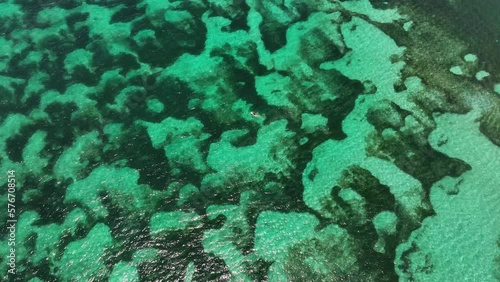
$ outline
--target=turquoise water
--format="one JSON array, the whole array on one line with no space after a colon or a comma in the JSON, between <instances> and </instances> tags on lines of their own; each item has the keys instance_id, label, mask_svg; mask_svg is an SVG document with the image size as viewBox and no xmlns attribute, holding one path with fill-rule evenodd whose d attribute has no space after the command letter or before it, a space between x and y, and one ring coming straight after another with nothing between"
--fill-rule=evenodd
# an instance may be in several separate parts
<instances>
[{"instance_id":1,"label":"turquoise water","mask_svg":"<svg viewBox=\"0 0 500 282\"><path fill-rule=\"evenodd\" d=\"M500 4L492 0L470 1L332 1L218 0L83 1L5 0L0 3L0 179L3 228L0 233L0 281L339 281L354 282L385 281L488 282L500 279Z\"/></svg>"}]
</instances>

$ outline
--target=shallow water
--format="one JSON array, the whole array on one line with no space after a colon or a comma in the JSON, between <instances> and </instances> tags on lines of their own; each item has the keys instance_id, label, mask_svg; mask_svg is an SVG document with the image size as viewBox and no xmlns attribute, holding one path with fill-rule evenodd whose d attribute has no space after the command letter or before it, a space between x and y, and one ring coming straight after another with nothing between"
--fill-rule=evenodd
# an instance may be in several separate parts
<instances>
[{"instance_id":1,"label":"shallow water","mask_svg":"<svg viewBox=\"0 0 500 282\"><path fill-rule=\"evenodd\" d=\"M157 1L6 0L0 3L0 167L1 205L7 208L0 216L6 227L0 231L0 281L438 281L500 281L500 148L500 5L495 1L300 1L225 0Z\"/></svg>"}]
</instances>

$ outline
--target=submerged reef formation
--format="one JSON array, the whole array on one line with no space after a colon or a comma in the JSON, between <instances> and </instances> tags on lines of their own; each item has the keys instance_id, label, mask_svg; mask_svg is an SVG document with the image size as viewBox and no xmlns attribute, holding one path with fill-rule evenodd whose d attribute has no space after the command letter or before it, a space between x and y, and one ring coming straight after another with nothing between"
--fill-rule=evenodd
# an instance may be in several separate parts
<instances>
[{"instance_id":1,"label":"submerged reef formation","mask_svg":"<svg viewBox=\"0 0 500 282\"><path fill-rule=\"evenodd\" d=\"M500 281L500 46L500 5L493 0L465 1L289 0L177 0L81 1L5 0L0 5L0 187L7 187L7 170L16 173L16 274L9 273L9 230L0 230L0 276L2 281L468 281ZM0 206L8 207L7 189L3 189ZM6 223L10 216L2 211L0 220Z\"/></svg>"}]
</instances>

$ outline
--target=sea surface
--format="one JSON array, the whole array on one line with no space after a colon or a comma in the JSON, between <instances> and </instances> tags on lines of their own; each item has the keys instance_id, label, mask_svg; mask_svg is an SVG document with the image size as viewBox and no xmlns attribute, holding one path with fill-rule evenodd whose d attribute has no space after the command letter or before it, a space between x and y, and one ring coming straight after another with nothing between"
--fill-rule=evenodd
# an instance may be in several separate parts
<instances>
[{"instance_id":1,"label":"sea surface","mask_svg":"<svg viewBox=\"0 0 500 282\"><path fill-rule=\"evenodd\" d=\"M500 2L495 0L344 0L0 0L0 222L0 281L104 281L123 282L132 281L407 282L500 282Z\"/></svg>"}]
</instances>

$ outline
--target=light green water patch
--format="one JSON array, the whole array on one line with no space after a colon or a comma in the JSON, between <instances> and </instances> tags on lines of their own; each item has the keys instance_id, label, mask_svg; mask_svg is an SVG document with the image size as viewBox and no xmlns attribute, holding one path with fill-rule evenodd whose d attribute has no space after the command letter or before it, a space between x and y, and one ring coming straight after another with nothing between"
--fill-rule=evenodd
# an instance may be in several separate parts
<instances>
[{"instance_id":1,"label":"light green water patch","mask_svg":"<svg viewBox=\"0 0 500 282\"><path fill-rule=\"evenodd\" d=\"M47 54L51 61L55 61L60 54L52 51L50 46L52 42L63 41L74 42L75 40L66 21L67 11L57 7L46 7L36 14L36 20L37 24L24 29L19 29L19 33L23 33L30 38L33 43L37 48L36 48L41 53Z\"/></svg>"},{"instance_id":2,"label":"light green water patch","mask_svg":"<svg viewBox=\"0 0 500 282\"><path fill-rule=\"evenodd\" d=\"M12 3L14 1L5 1L1 3L0 4L0 9L2 12L0 16L0 20L5 23L6 27L12 27L18 25L22 22L22 16L25 14L22 12L22 8L21 5L16 4Z\"/></svg>"},{"instance_id":3,"label":"light green water patch","mask_svg":"<svg viewBox=\"0 0 500 282\"><path fill-rule=\"evenodd\" d=\"M290 86L291 82L291 78L282 75L277 73L272 73L265 76L260 77L256 77L256 89L258 94L264 97L269 105L284 107L290 108L294 110L297 110L295 105L289 100L288 96L292 94L293 88L292 90Z\"/></svg>"},{"instance_id":4,"label":"light green water patch","mask_svg":"<svg viewBox=\"0 0 500 282\"><path fill-rule=\"evenodd\" d=\"M259 215L256 227L255 236L255 251L257 256L261 257L267 261L284 261L289 247L303 240L312 238L315 234L315 228L319 223L318 219L310 214L291 213L287 214L266 211Z\"/></svg>"},{"instance_id":5,"label":"light green water patch","mask_svg":"<svg viewBox=\"0 0 500 282\"><path fill-rule=\"evenodd\" d=\"M10 57L12 56L11 51L12 47L12 43L5 38L6 37L1 37L0 40L0 58L1 56L0 63L0 69L6 69L9 65ZM6 4L2 3L0 3L0 8Z\"/></svg>"},{"instance_id":6,"label":"light green water patch","mask_svg":"<svg viewBox=\"0 0 500 282\"><path fill-rule=\"evenodd\" d=\"M263 127L258 131L257 136L256 143L252 145L241 147L235 147L232 143L247 134L246 130L231 130L223 133L220 141L211 144L209 153L207 159L208 164L216 173L207 174L204 178L202 184L202 190L205 187L218 187L228 180L234 179L240 183L246 183L262 181L266 173L272 173L279 177L288 175L293 168L293 164L288 160L288 156L295 148L292 137L296 134L287 130L287 120L277 120Z\"/></svg>"},{"instance_id":7,"label":"light green water patch","mask_svg":"<svg viewBox=\"0 0 500 282\"><path fill-rule=\"evenodd\" d=\"M342 29L347 47L352 49L343 58L332 63L324 63L321 67L337 69L350 78L373 83L378 87L374 95L361 95L356 101L355 107L342 122L342 128L348 137L342 141L328 140L314 149L312 161L308 165L303 173L304 195L304 200L308 206L318 211L322 209L322 202L331 198L330 192L332 187L336 186L343 170L353 165L357 165L366 169L379 179L381 183L388 186L402 210L414 220L418 220L421 211L430 208L421 204L424 196L421 184L416 180L402 171L393 163L394 159L390 156L381 154L377 156L387 160L370 157L371 153L366 149L373 150L373 145L371 140L375 133L374 126L367 122L368 112L387 123L397 127L404 125L401 129L402 134L417 134L425 142L425 136L426 128L431 127L435 124L417 104L408 99L408 95L422 95L427 89L418 77L408 77L405 82L407 89L399 93L395 93L394 84L400 80L401 72L404 62L394 63L393 59L401 56L404 48L398 47L392 39L372 25L359 18L354 18L350 22L342 24ZM390 105L393 103L412 114L402 121L398 113L384 109L384 105ZM383 139L400 134L391 128L385 128L382 133ZM323 210L323 215L329 217L334 216ZM375 145L375 151L381 152L379 145ZM432 97L432 91L428 95Z\"/></svg>"},{"instance_id":8,"label":"light green water patch","mask_svg":"<svg viewBox=\"0 0 500 282\"><path fill-rule=\"evenodd\" d=\"M122 261L114 266L113 270L110 275L108 281L111 282L136 282L140 281L138 272L137 268L133 266L129 263L125 262Z\"/></svg>"},{"instance_id":9,"label":"light green water patch","mask_svg":"<svg viewBox=\"0 0 500 282\"><path fill-rule=\"evenodd\" d=\"M104 192L109 193L111 198L124 209L147 212L147 207L151 206L155 206L156 202L162 197L163 192L154 191L146 185L138 184L139 174L137 170L129 168L118 168L107 166L99 166L92 171L89 176L73 183L68 187L64 201L66 203L76 201L89 209L99 218L108 216L108 212L104 207L99 199L99 193Z\"/></svg>"},{"instance_id":10,"label":"light green water patch","mask_svg":"<svg viewBox=\"0 0 500 282\"><path fill-rule=\"evenodd\" d=\"M314 237L314 228L319 222L315 217L309 214L299 214L297 213L283 214L276 212L264 212L259 215L256 226L255 235L255 251L257 256L262 258L267 261L273 262L268 271L269 281L276 281L288 280L287 271L285 265L285 261L289 248L303 240L307 240Z\"/></svg>"},{"instance_id":11,"label":"light green water patch","mask_svg":"<svg viewBox=\"0 0 500 282\"><path fill-rule=\"evenodd\" d=\"M38 72L31 76L28 81L25 89L24 90L24 94L21 99L21 102L26 103L28 99L34 96L39 96L45 89L45 83L49 80L50 76L44 72ZM32 64L38 64L41 59L41 54L35 52L34 58L27 56L23 62L27 64L27 65ZM29 59L31 61L25 61ZM40 55L40 57L36 56Z\"/></svg>"},{"instance_id":12,"label":"light green water patch","mask_svg":"<svg viewBox=\"0 0 500 282\"><path fill-rule=\"evenodd\" d=\"M475 74L475 78L479 81L483 81L483 80L491 75L489 72L482 70L479 71Z\"/></svg>"},{"instance_id":13,"label":"light green water patch","mask_svg":"<svg viewBox=\"0 0 500 282\"><path fill-rule=\"evenodd\" d=\"M375 9L372 5L369 0L359 0L357 1L349 1L341 2L342 7L352 12L361 14L366 15L373 21L381 23L391 23L400 20L404 18L399 14L397 9Z\"/></svg>"},{"instance_id":14,"label":"light green water patch","mask_svg":"<svg viewBox=\"0 0 500 282\"><path fill-rule=\"evenodd\" d=\"M308 206L320 212L324 216L332 218L336 216L325 209L323 205L331 199L331 188L337 186L343 171L351 166L356 165L368 170L384 185L389 187L402 211L417 221L422 210L428 208L422 202L424 195L421 184L412 177L401 170L391 161L368 156L366 150L367 142L374 131L374 127L366 121L367 110L380 104L380 100L392 96L388 94L376 95L361 96L357 99L355 108L343 121L343 128L347 135L346 139L340 141L328 140L316 147L313 151L313 157L302 174L304 187L303 199ZM404 103L394 98L398 102L410 109L414 107L411 103ZM414 128L407 129L413 132Z\"/></svg>"},{"instance_id":15,"label":"light green water patch","mask_svg":"<svg viewBox=\"0 0 500 282\"><path fill-rule=\"evenodd\" d=\"M71 116L72 120L78 117L90 118L88 116L100 117L100 113L98 113L96 108L97 102L91 98L94 94L94 89L83 84L77 83L71 85L65 90L63 94L53 90L48 90L41 95L40 107L32 111L30 115L31 116L37 119L48 119L48 115L45 111L48 106L55 103L65 104L74 103L78 107L77 111L73 112Z\"/></svg>"},{"instance_id":16,"label":"light green water patch","mask_svg":"<svg viewBox=\"0 0 500 282\"><path fill-rule=\"evenodd\" d=\"M92 53L89 51L82 49L77 49L67 55L64 61L64 67L66 71L69 75L72 75L77 72L82 68L88 70L86 71L92 72L91 66L93 65L92 57Z\"/></svg>"},{"instance_id":17,"label":"light green water patch","mask_svg":"<svg viewBox=\"0 0 500 282\"><path fill-rule=\"evenodd\" d=\"M120 144L121 136L124 130L124 125L121 123L109 123L104 126L103 131L104 134L107 138L108 142L105 143L103 147L103 152L106 152L111 150L115 150L119 149Z\"/></svg>"},{"instance_id":18,"label":"light green water patch","mask_svg":"<svg viewBox=\"0 0 500 282\"><path fill-rule=\"evenodd\" d=\"M433 148L448 155L465 161L471 165L472 169L458 178L446 177L432 186L430 196L436 215L425 220L422 227L414 232L408 242L398 247L398 273L402 279L406 279L412 275L418 281L496 281L494 274L498 267L495 263L495 258L500 255L500 249L498 245L498 239L500 235L500 212L499 208L500 198L499 188L500 176L496 171L500 164L500 149L479 132L477 121L478 113L474 111L466 115L445 114L435 117L438 127L429 137L429 141ZM402 263L409 263L408 273L402 267ZM402 253L409 249L413 246L418 247L407 254ZM455 191L452 195L446 193L450 191Z\"/></svg>"},{"instance_id":19,"label":"light green water patch","mask_svg":"<svg viewBox=\"0 0 500 282\"><path fill-rule=\"evenodd\" d=\"M136 123L145 125L153 145L155 149L163 148L170 165L175 168L189 168L199 172L205 172L207 169L204 158L204 155L201 151L201 146L203 141L211 136L203 131L204 125L198 120L192 117L185 120L181 120L169 117L158 123L152 123L140 121Z\"/></svg>"},{"instance_id":20,"label":"light green water patch","mask_svg":"<svg viewBox=\"0 0 500 282\"><path fill-rule=\"evenodd\" d=\"M467 62L471 63L475 63L478 59L477 55L473 54L468 54L464 56L464 60Z\"/></svg>"},{"instance_id":21,"label":"light green water patch","mask_svg":"<svg viewBox=\"0 0 500 282\"><path fill-rule=\"evenodd\" d=\"M144 248L146 249L141 249L134 252L132 260L137 265L144 261L153 260L158 257L158 250L153 248Z\"/></svg>"},{"instance_id":22,"label":"light green water patch","mask_svg":"<svg viewBox=\"0 0 500 282\"><path fill-rule=\"evenodd\" d=\"M2 95L5 100L10 104L14 104L16 100L15 99L15 91L16 86L19 86L25 84L26 80L24 79L14 78L1 75L0 76L0 91L2 91Z\"/></svg>"},{"instance_id":23,"label":"light green water patch","mask_svg":"<svg viewBox=\"0 0 500 282\"><path fill-rule=\"evenodd\" d=\"M91 160L98 160L100 157L99 153L102 146L102 143L99 138L99 134L96 130L92 132L84 135L77 138L72 145L61 154L54 167L54 175L59 180L71 179L74 180L81 178L81 173L88 165Z\"/></svg>"},{"instance_id":24,"label":"light green water patch","mask_svg":"<svg viewBox=\"0 0 500 282\"><path fill-rule=\"evenodd\" d=\"M91 39L102 38L108 45L108 50L111 54L116 55L122 52L131 54L135 56L134 52L128 50L128 46L127 42L130 38L132 30L132 22L117 22L111 23L112 16L121 8L119 4L110 8L109 6L105 7L98 5L90 5L84 2L79 9L81 13L87 13L93 16L85 18L85 21L76 23L76 27L84 26L89 29L89 35Z\"/></svg>"},{"instance_id":25,"label":"light green water patch","mask_svg":"<svg viewBox=\"0 0 500 282\"><path fill-rule=\"evenodd\" d=\"M0 126L0 152L3 158L8 158L6 154L6 141L12 136L18 135L23 127L30 124L31 120L25 116L21 114L11 114L6 117Z\"/></svg>"},{"instance_id":26,"label":"light green water patch","mask_svg":"<svg viewBox=\"0 0 500 282\"><path fill-rule=\"evenodd\" d=\"M255 49L254 43L246 32L242 30L231 32L225 31L232 22L222 17L210 17L205 13L202 18L207 27L207 37L204 52L199 55L194 55L186 53L182 55L170 66L159 77L160 82L165 78L174 78L186 83L192 89L194 93L178 93L182 95L202 94L195 98L202 100L196 105L196 109L207 111L214 115L217 121L224 124L244 118L250 121L261 123L258 119L251 119L250 112L241 113L242 107L238 103L239 96L249 93L238 93L236 84L244 85L245 81L238 81L238 77L235 77L233 70L237 69L253 73L252 53ZM228 65L226 60L222 57L214 54L223 51L234 61L234 65ZM254 106L247 102L245 108Z\"/></svg>"},{"instance_id":27,"label":"light green water patch","mask_svg":"<svg viewBox=\"0 0 500 282\"><path fill-rule=\"evenodd\" d=\"M175 64L169 67L165 72L160 75L159 80L160 80L165 76L173 76L188 82L191 88L195 91L200 93L204 93L207 99L211 98L215 99L219 96L226 96L221 93L217 93L218 85L209 83L207 82L216 82L221 77L227 76L227 74L222 66L224 61L219 57L212 57L208 54L203 53L202 55L196 56L189 54L184 54L176 60ZM190 66L198 66L195 68Z\"/></svg>"},{"instance_id":28,"label":"light green water patch","mask_svg":"<svg viewBox=\"0 0 500 282\"><path fill-rule=\"evenodd\" d=\"M306 21L302 21L291 25L286 34L287 40L287 44L276 52L273 56L275 68L279 70L292 70L297 76L305 79L300 83L306 82L316 71L317 65L327 60L333 56L337 56L335 52L337 48L342 52L345 48L344 42L338 28L340 15L339 13L327 13L317 12L310 15ZM323 50L326 45L332 49Z\"/></svg>"},{"instance_id":29,"label":"light green water patch","mask_svg":"<svg viewBox=\"0 0 500 282\"><path fill-rule=\"evenodd\" d=\"M90 281L94 279L104 279L109 273L109 272L104 264L103 257L104 251L108 248L112 246L113 242L109 227L108 227L102 223L97 223L92 229L85 238L72 242L67 246L61 259L55 264L61 269L65 270L57 272L60 279L67 281L73 280L86 281Z\"/></svg>"},{"instance_id":30,"label":"light green water patch","mask_svg":"<svg viewBox=\"0 0 500 282\"><path fill-rule=\"evenodd\" d=\"M320 68L327 69L336 69L349 78L365 82L372 82L381 93L394 91L393 85L400 80L400 72L405 64L403 61L394 61L402 56L405 48L397 46L394 40L373 25L358 17L353 17L351 21L342 24L341 30L346 46L351 49L345 56L336 61L323 63Z\"/></svg>"},{"instance_id":31,"label":"light green water patch","mask_svg":"<svg viewBox=\"0 0 500 282\"><path fill-rule=\"evenodd\" d=\"M464 72L460 66L454 66L450 68L449 71L454 74L459 76L464 75Z\"/></svg>"},{"instance_id":32,"label":"light green water patch","mask_svg":"<svg viewBox=\"0 0 500 282\"><path fill-rule=\"evenodd\" d=\"M304 201L307 205L315 210L322 212L324 216L331 217L332 215L325 214L326 211L322 211L322 202L331 197L330 192L331 188L335 186L341 175L343 170L351 165L360 163L367 157L363 147L358 145L364 143L367 135L373 128L370 124L356 122L360 117L364 118L364 112L368 105L360 103L362 98L358 98L355 108L346 118L343 124L350 126L355 127L355 130L343 129L349 136L345 139L340 141L332 140L328 140L313 149L313 158L308 164L303 173L303 178L304 190L303 197Z\"/></svg>"},{"instance_id":33,"label":"light green water patch","mask_svg":"<svg viewBox=\"0 0 500 282\"><path fill-rule=\"evenodd\" d=\"M374 250L380 253L385 253L385 246L386 244L385 237L396 234L397 228L398 219L396 214L392 212L388 211L384 211L376 215L373 220L373 224L378 234L379 238L377 242L374 247Z\"/></svg>"},{"instance_id":34,"label":"light green water patch","mask_svg":"<svg viewBox=\"0 0 500 282\"><path fill-rule=\"evenodd\" d=\"M269 281L299 281L305 274L313 281L325 281L325 279L343 279L340 273L358 273L354 251L354 246L346 231L335 225L330 225L317 232L318 219L308 213L283 213L266 211L260 214L257 221L255 236L255 252L257 256L269 262L273 262L268 271Z\"/></svg>"},{"instance_id":35,"label":"light green water patch","mask_svg":"<svg viewBox=\"0 0 500 282\"><path fill-rule=\"evenodd\" d=\"M494 91L498 94L500 94L500 83L498 83L494 85Z\"/></svg>"},{"instance_id":36,"label":"light green water patch","mask_svg":"<svg viewBox=\"0 0 500 282\"><path fill-rule=\"evenodd\" d=\"M174 211L172 212L162 212L156 213L151 217L150 224L150 231L152 236L159 236L165 233L175 231L188 229L186 228L190 227L194 227L198 226L201 222L201 217L196 214L197 213L191 212Z\"/></svg>"},{"instance_id":37,"label":"light green water patch","mask_svg":"<svg viewBox=\"0 0 500 282\"><path fill-rule=\"evenodd\" d=\"M184 186L179 190L179 194L178 199L176 203L178 207L181 207L184 203L188 203L191 197L195 196L199 193L199 189L195 186L191 184L188 184Z\"/></svg>"},{"instance_id":38,"label":"light green water patch","mask_svg":"<svg viewBox=\"0 0 500 282\"><path fill-rule=\"evenodd\" d=\"M149 111L153 113L160 113L163 111L165 107L163 103L157 99L151 99L147 101L147 106Z\"/></svg>"},{"instance_id":39,"label":"light green water patch","mask_svg":"<svg viewBox=\"0 0 500 282\"><path fill-rule=\"evenodd\" d=\"M70 212L62 225L56 224L45 225L38 227L33 226L32 230L37 233L35 252L32 258L34 263L38 263L47 258L51 263L55 261L58 255L57 249L61 242L60 241L63 236L69 235L74 236L79 226L87 224L87 216L83 210L77 208Z\"/></svg>"},{"instance_id":40,"label":"light green water patch","mask_svg":"<svg viewBox=\"0 0 500 282\"><path fill-rule=\"evenodd\" d=\"M21 242L27 242L29 237L35 233L33 226L35 221L39 219L39 215L33 211L27 211L20 214L15 225L15 245L9 245L9 237L5 237L5 239L0 241L0 254L5 257L5 262L7 257L10 253L11 248L15 249L15 253L16 261L19 262L23 260L29 259L30 255L31 248ZM2 272L1 277L7 274L8 265L7 263L3 263L0 267L0 269ZM17 271L22 271L27 270L27 266L17 263L16 268ZM13 223L6 223L5 228L9 227ZM10 231L8 231L8 236L10 236ZM4 207L7 207L6 203Z\"/></svg>"},{"instance_id":41,"label":"light green water patch","mask_svg":"<svg viewBox=\"0 0 500 282\"><path fill-rule=\"evenodd\" d=\"M303 129L308 133L312 133L318 131L325 131L327 128L328 119L326 118L320 114L316 115L312 114L305 113L301 115L302 121L301 129Z\"/></svg>"},{"instance_id":42,"label":"light green water patch","mask_svg":"<svg viewBox=\"0 0 500 282\"><path fill-rule=\"evenodd\" d=\"M241 194L239 205L212 205L207 208L207 212L208 218L212 220L221 215L226 216L226 221L221 229L212 229L204 232L202 244L205 251L213 254L223 259L228 267L234 281L252 281L247 273L246 269L250 264L255 263L255 258L253 254L245 255L242 252L242 247L248 246L252 237L251 232L252 231L247 221L246 214L251 206L250 198L254 192L248 191Z\"/></svg>"},{"instance_id":43,"label":"light green water patch","mask_svg":"<svg viewBox=\"0 0 500 282\"><path fill-rule=\"evenodd\" d=\"M337 78L338 74L334 72L329 73L318 69L318 65L341 55L346 49L338 29L339 13L313 13L304 21L297 22L288 28L286 34L287 44L272 54L272 69L285 71L281 73L273 72L264 76L256 76L256 92L265 99L268 104L285 108L291 117L299 119L302 111L319 112L325 104L334 102L337 97L342 95L337 87L342 87L331 81Z\"/></svg>"},{"instance_id":44,"label":"light green water patch","mask_svg":"<svg viewBox=\"0 0 500 282\"><path fill-rule=\"evenodd\" d=\"M369 157L361 166L370 171L382 184L388 186L390 189L391 194L393 194L398 204L399 209L416 222L418 221L423 211L430 209L424 200L425 196L425 193L420 182L404 172L393 163L382 159Z\"/></svg>"}]
</instances>

